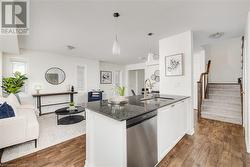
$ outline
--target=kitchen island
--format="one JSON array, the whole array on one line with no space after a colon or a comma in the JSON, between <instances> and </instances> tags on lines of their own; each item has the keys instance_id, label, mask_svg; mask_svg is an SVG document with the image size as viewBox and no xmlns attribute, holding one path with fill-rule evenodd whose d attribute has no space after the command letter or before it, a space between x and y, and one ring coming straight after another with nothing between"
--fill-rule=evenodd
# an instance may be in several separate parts
<instances>
[{"instance_id":1,"label":"kitchen island","mask_svg":"<svg viewBox=\"0 0 250 167\"><path fill-rule=\"evenodd\" d=\"M105 101L91 102L87 104L86 113L86 158L85 167L131 167L135 166L152 167L161 161L164 157L184 135L193 133L192 121L191 101L189 97L168 95L160 95L158 94L144 98L143 96L134 96L128 97L128 103L123 105L112 105Z\"/></svg>"}]
</instances>

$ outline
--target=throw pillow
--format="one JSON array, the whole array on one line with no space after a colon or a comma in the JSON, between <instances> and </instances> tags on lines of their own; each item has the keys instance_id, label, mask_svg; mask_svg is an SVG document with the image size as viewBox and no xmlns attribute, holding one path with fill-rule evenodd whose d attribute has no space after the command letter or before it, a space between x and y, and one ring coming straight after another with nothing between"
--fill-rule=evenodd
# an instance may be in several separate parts
<instances>
[{"instance_id":1,"label":"throw pillow","mask_svg":"<svg viewBox=\"0 0 250 167\"><path fill-rule=\"evenodd\" d=\"M12 117L16 116L15 115L13 108L5 102L0 106L0 119Z\"/></svg>"}]
</instances>

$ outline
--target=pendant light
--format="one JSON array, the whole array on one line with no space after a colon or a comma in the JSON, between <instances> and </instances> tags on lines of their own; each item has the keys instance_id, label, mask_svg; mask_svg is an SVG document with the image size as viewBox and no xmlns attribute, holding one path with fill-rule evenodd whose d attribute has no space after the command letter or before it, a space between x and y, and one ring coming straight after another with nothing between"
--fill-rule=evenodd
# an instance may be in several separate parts
<instances>
[{"instance_id":1,"label":"pendant light","mask_svg":"<svg viewBox=\"0 0 250 167\"><path fill-rule=\"evenodd\" d=\"M120 44L119 46L118 40L117 31L115 35L115 40L114 41L112 50L113 54L113 55L117 56L120 55ZM116 21L120 15L119 13L114 13L113 16L115 19Z\"/></svg>"},{"instance_id":2,"label":"pendant light","mask_svg":"<svg viewBox=\"0 0 250 167\"><path fill-rule=\"evenodd\" d=\"M151 42L151 37L153 34L154 33L149 33L147 34L149 38L149 51L147 59L147 63L150 64L153 60L154 54L152 53Z\"/></svg>"}]
</instances>

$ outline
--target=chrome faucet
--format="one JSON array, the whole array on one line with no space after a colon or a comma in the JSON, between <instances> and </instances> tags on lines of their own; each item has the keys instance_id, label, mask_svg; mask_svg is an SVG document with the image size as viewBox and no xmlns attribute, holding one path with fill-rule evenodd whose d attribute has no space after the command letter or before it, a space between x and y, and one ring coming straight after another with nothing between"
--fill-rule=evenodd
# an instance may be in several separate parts
<instances>
[{"instance_id":1,"label":"chrome faucet","mask_svg":"<svg viewBox=\"0 0 250 167\"><path fill-rule=\"evenodd\" d=\"M152 89L152 84L150 80L151 79L147 79L145 80L144 89L144 97L145 99L148 95L147 94L147 88L149 92L150 92L151 87Z\"/></svg>"}]
</instances>

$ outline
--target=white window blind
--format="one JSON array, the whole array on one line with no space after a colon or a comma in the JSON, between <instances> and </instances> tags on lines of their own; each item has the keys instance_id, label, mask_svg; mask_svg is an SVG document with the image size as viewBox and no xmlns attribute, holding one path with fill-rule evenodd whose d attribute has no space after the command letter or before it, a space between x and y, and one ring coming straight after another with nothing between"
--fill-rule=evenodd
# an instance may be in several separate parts
<instances>
[{"instance_id":1,"label":"white window blind","mask_svg":"<svg viewBox=\"0 0 250 167\"><path fill-rule=\"evenodd\" d=\"M27 63L25 61L11 60L12 74L16 72L20 72L22 74L27 74ZM26 82L22 88L21 87L21 92L24 92L24 94L27 90L27 80Z\"/></svg>"},{"instance_id":2,"label":"white window blind","mask_svg":"<svg viewBox=\"0 0 250 167\"><path fill-rule=\"evenodd\" d=\"M121 86L121 71L115 71L114 74L114 84L118 86Z\"/></svg>"},{"instance_id":3,"label":"white window blind","mask_svg":"<svg viewBox=\"0 0 250 167\"><path fill-rule=\"evenodd\" d=\"M12 61L12 73L19 72L22 74L27 74L27 63L26 62L18 61Z\"/></svg>"},{"instance_id":4,"label":"white window blind","mask_svg":"<svg viewBox=\"0 0 250 167\"><path fill-rule=\"evenodd\" d=\"M77 66L77 87L79 91L81 91L85 89L86 84L85 81L86 83L85 78L85 67L83 66Z\"/></svg>"}]
</instances>

